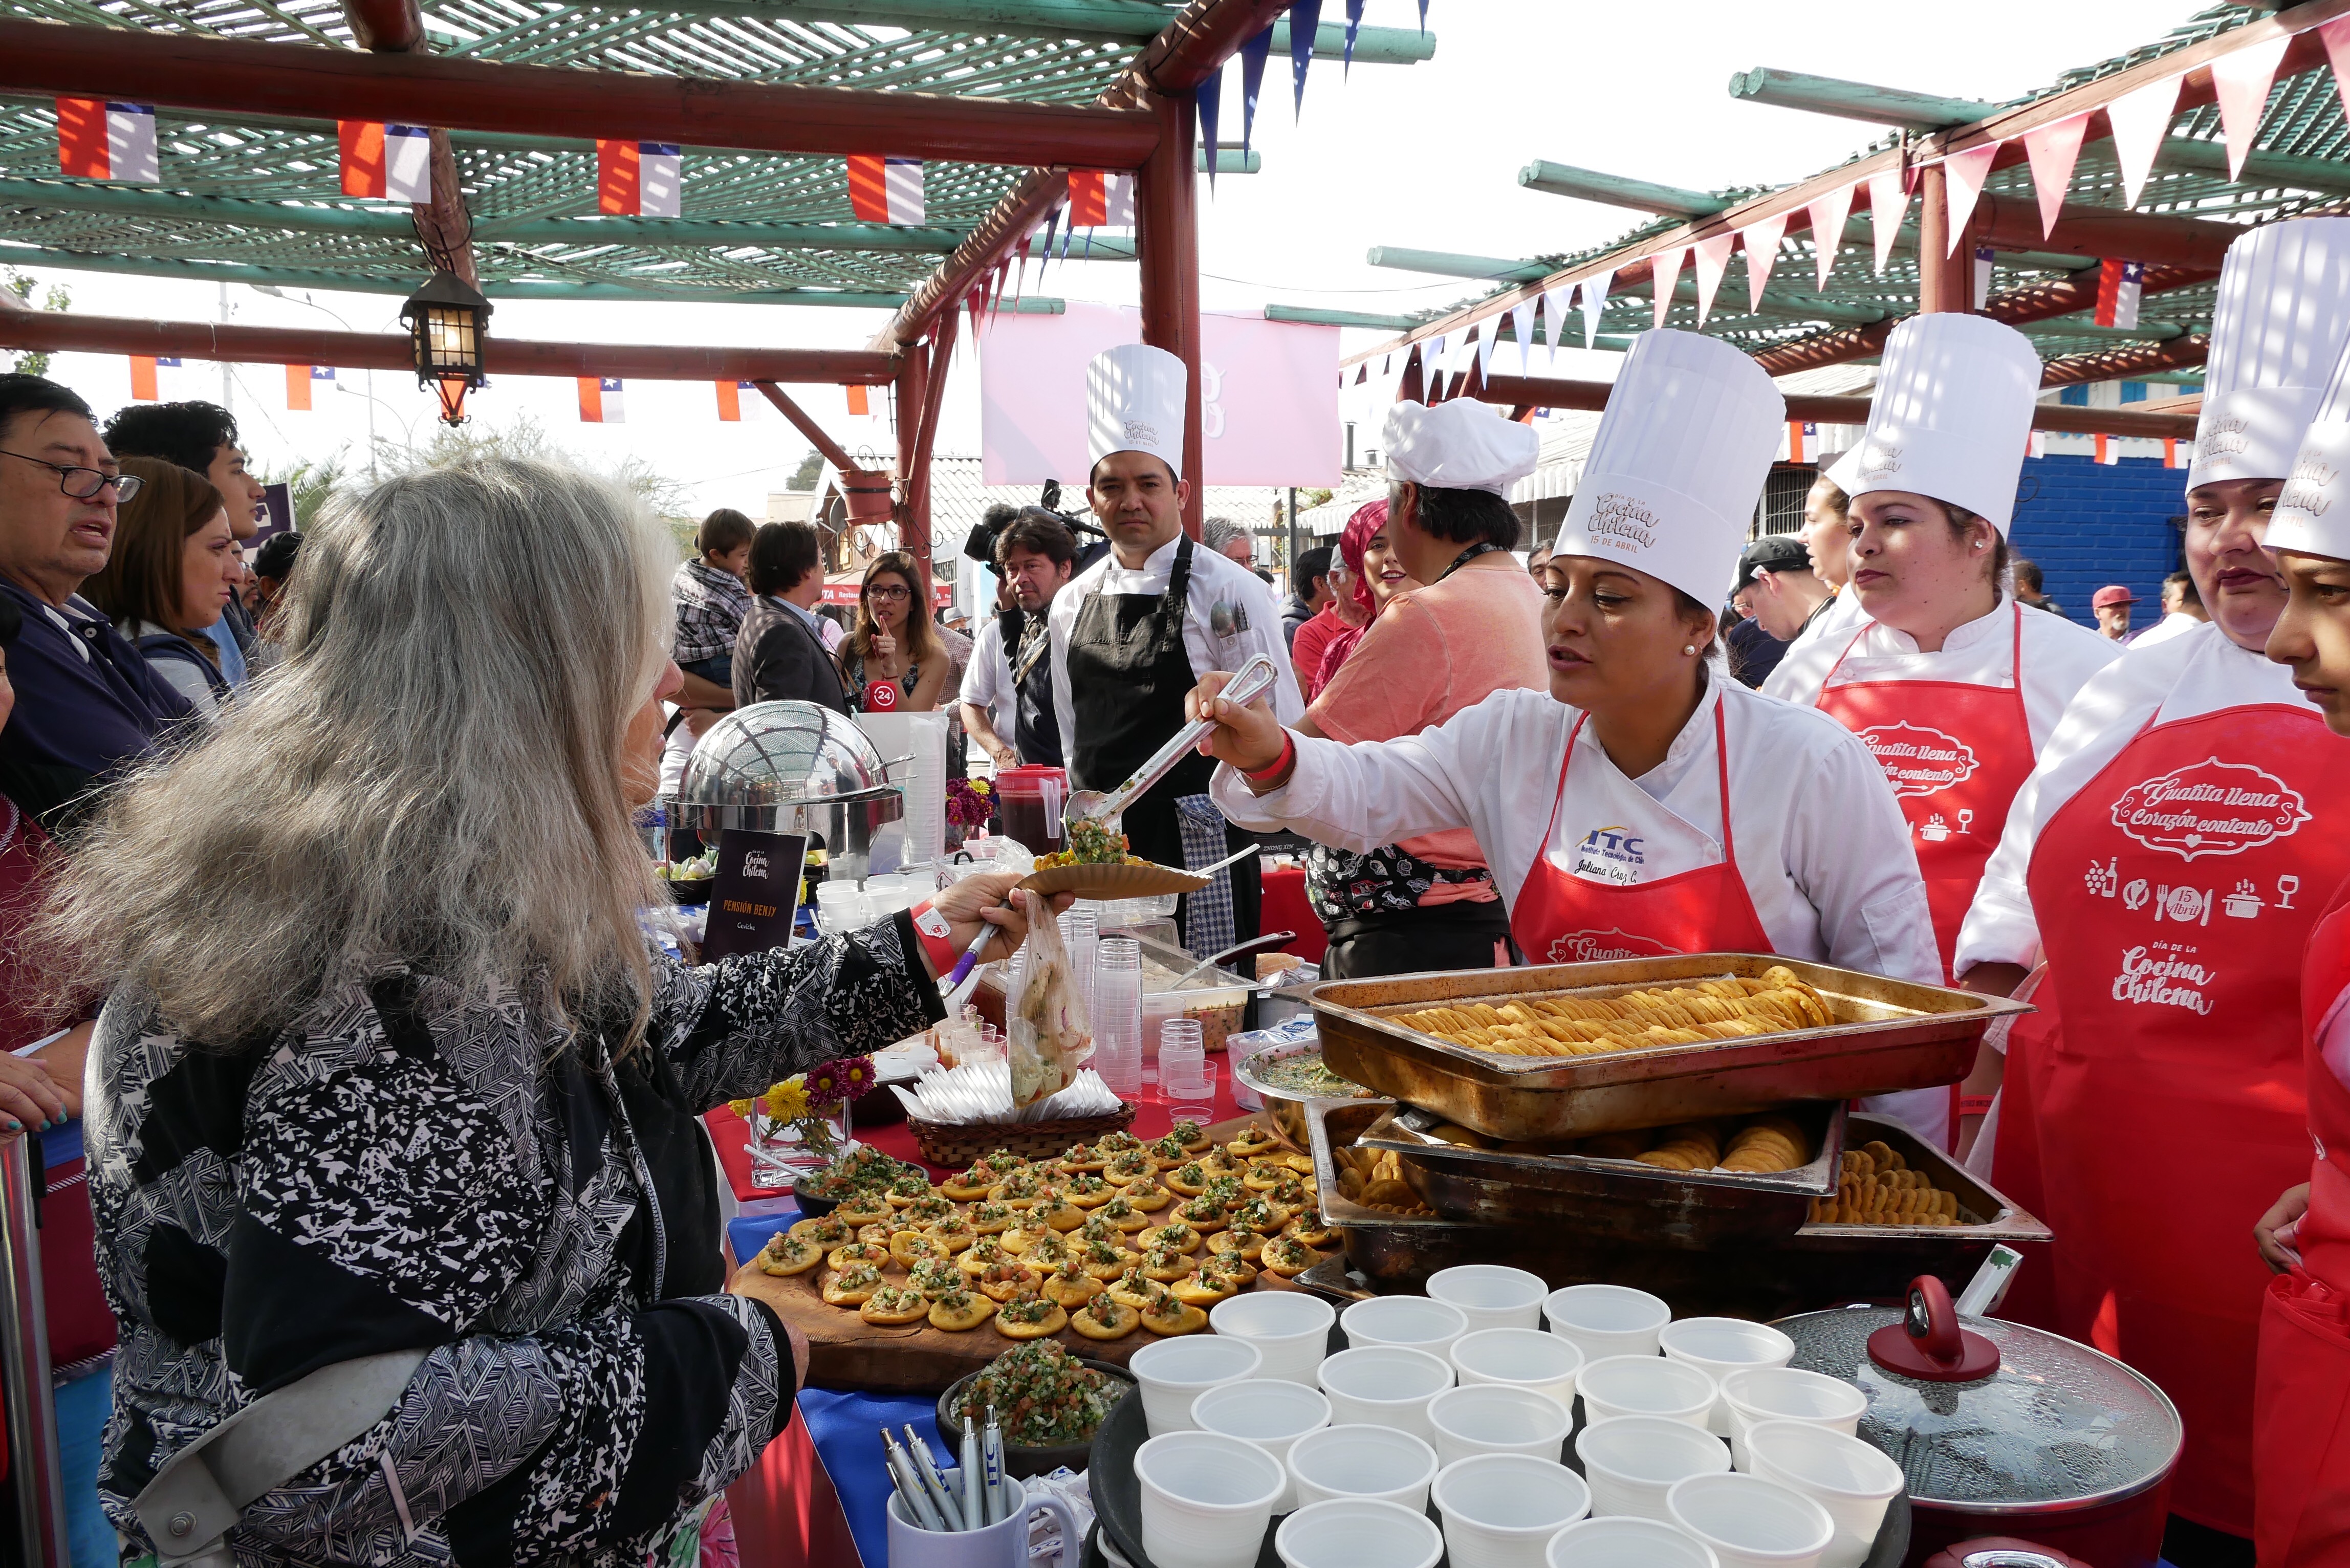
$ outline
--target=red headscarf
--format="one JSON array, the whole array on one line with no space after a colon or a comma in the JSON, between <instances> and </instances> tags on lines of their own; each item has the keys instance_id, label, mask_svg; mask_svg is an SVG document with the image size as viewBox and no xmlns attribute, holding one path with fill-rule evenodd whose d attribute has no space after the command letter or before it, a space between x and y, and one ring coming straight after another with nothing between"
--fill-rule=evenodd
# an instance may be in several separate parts
<instances>
[{"instance_id":1,"label":"red headscarf","mask_svg":"<svg viewBox=\"0 0 2350 1568\"><path fill-rule=\"evenodd\" d=\"M1368 542L1387 524L1388 503L1382 498L1359 507L1350 515L1337 546L1353 577L1353 597L1364 614L1364 625L1346 627L1326 643L1323 662L1315 682L1315 692L1326 687L1367 630L1378 607L1365 575L1364 559Z\"/></svg>"}]
</instances>

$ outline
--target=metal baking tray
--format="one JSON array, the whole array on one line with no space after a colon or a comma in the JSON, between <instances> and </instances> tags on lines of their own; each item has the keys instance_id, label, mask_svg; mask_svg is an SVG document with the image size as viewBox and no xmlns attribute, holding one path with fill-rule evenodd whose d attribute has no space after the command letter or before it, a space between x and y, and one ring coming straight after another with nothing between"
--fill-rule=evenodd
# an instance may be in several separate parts
<instances>
[{"instance_id":1,"label":"metal baking tray","mask_svg":"<svg viewBox=\"0 0 2350 1568\"><path fill-rule=\"evenodd\" d=\"M1357 1144L1397 1151L1405 1179L1441 1218L1488 1224L1544 1224L1590 1236L1689 1248L1745 1248L1791 1235L1805 1223L1812 1199L1835 1194L1845 1138L1845 1101L1812 1101L1772 1108L1797 1122L1815 1152L1806 1166L1769 1174L1665 1169L1631 1160L1565 1153L1540 1154L1483 1149L1439 1140L1425 1130L1433 1114L1388 1102L1390 1110L1357 1138Z\"/></svg>"},{"instance_id":2,"label":"metal baking tray","mask_svg":"<svg viewBox=\"0 0 2350 1568\"><path fill-rule=\"evenodd\" d=\"M1985 1030L1998 1019L2033 1010L2025 1003L1767 954L1703 953L1578 964L1429 973L1324 982L1310 993L1326 1063L1341 1075L1500 1140L1541 1142L1757 1111L1793 1100L1855 1098L1955 1083L1968 1074ZM1835 1024L1732 1041L1638 1048L1570 1057L1519 1057L1480 1052L1394 1023L1394 1015L1440 1004L1620 994L1623 991L1734 976L1751 978L1782 965L1818 991L1838 1021Z\"/></svg>"},{"instance_id":3,"label":"metal baking tray","mask_svg":"<svg viewBox=\"0 0 2350 1568\"><path fill-rule=\"evenodd\" d=\"M1848 1147L1881 1138L1959 1199L1968 1223L1948 1227L1812 1225L1724 1257L1709 1251L1565 1233L1555 1222L1505 1226L1389 1213L1347 1200L1338 1191L1331 1148L1356 1142L1386 1109L1377 1101L1316 1100L1307 1109L1323 1221L1344 1232L1346 1271L1366 1290L1384 1293L1421 1291L1430 1273L1462 1262L1508 1263L1535 1272L1554 1286L1607 1282L1648 1290L1671 1303L1678 1316L1721 1314L1766 1319L1855 1302L1901 1300L1912 1277L1934 1273L1956 1294L1996 1243L2022 1251L2028 1268L2049 1268L2050 1231L2028 1212L1894 1122L1858 1112L1848 1115L1846 1136Z\"/></svg>"}]
</instances>

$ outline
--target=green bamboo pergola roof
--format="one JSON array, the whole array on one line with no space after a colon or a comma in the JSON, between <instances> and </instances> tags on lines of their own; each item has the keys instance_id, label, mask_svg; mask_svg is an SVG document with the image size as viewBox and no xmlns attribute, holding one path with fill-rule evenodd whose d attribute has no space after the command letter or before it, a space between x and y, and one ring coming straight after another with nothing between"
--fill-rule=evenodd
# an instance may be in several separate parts
<instances>
[{"instance_id":1,"label":"green bamboo pergola roof","mask_svg":"<svg viewBox=\"0 0 2350 1568\"><path fill-rule=\"evenodd\" d=\"M679 220L598 219L594 146L576 140L451 132L483 286L492 296L672 299L894 306L1024 177L1023 169L931 161L925 169L925 226L910 230L855 222L842 160L685 148ZM664 6L520 0L428 0L422 14L433 53L489 62L1073 105L1089 105L1182 8L1176 0L687 0ZM424 267L406 204L343 197L334 124L160 111L161 186L65 180L59 175L52 101L0 95L0 262L407 294ZM5 0L0 16L326 48L358 48L338 0ZM1404 30L1363 28L1357 63L1425 58L1428 45ZM1317 35L1317 57L1335 47L1336 29ZM1276 26L1275 54L1286 48L1286 23Z\"/></svg>"},{"instance_id":2,"label":"green bamboo pergola roof","mask_svg":"<svg viewBox=\"0 0 2350 1568\"><path fill-rule=\"evenodd\" d=\"M2279 78L2272 87L2253 152L2240 181L2227 178L2220 111L2210 105L2178 114L2134 211L2248 224L2340 209L2350 197L2350 133L2331 70L2321 67ZM1848 228L1825 290L1817 288L1815 243L1809 230L1787 235L1777 254L1763 314L1750 312L1746 258L1742 249L1727 271L1701 329L1694 302L1685 297L1670 308L1665 325L1723 337L1753 354L1877 316L1903 316L1918 309L1919 281L1915 247L1895 251L1882 275L1875 271L1873 248ZM2215 286L2206 284L2148 295L2138 330L2099 328L2084 314L2024 327L2046 359L2210 328ZM2273 14L2272 8L2231 4L2211 6L2158 41L2063 75L2042 89L1986 108L1986 111L2019 108L2194 45ZM1600 265L1684 223L1680 216L1662 215L1643 222L1607 244L1534 257L1477 296L1410 319L1430 322L1525 282L1570 268ZM2120 210L2126 204L2112 141L2099 139L2083 146L2067 192L2066 203ZM2094 262L2085 256L2000 251L1994 258L1991 295L2060 278ZM1622 339L1654 324L1652 296L1641 286L1608 299L1599 331ZM2035 188L2027 166L2020 163L1991 173L1984 193L2032 203ZM1785 187L1764 184L1710 192L1725 209ZM1854 154L1848 164L1898 144L1899 133L1887 133ZM1914 232L1919 209L1913 195L1907 223ZM1689 295L1693 274L1683 268L1680 292ZM1578 322L1570 327L1567 342L1582 342ZM1806 314L1804 300L1820 301L1821 313Z\"/></svg>"}]
</instances>

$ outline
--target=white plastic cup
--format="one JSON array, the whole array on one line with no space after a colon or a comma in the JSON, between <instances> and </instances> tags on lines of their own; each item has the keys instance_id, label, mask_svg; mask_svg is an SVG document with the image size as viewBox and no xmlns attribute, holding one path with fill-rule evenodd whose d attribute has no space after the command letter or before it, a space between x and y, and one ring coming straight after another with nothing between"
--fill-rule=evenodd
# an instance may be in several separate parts
<instances>
[{"instance_id":1,"label":"white plastic cup","mask_svg":"<svg viewBox=\"0 0 2350 1568\"><path fill-rule=\"evenodd\" d=\"M1705 1369L1718 1381L1730 1373L1748 1366L1783 1367L1791 1362L1795 1349L1793 1340L1782 1332L1764 1324L1731 1317L1696 1317L1672 1322L1660 1332L1660 1346L1665 1357ZM1708 1418L1709 1428L1726 1438L1731 1431L1728 1407L1718 1404Z\"/></svg>"},{"instance_id":2,"label":"white plastic cup","mask_svg":"<svg viewBox=\"0 0 2350 1568\"><path fill-rule=\"evenodd\" d=\"M1386 1427L1347 1423L1308 1432L1294 1442L1285 1459L1301 1512L1308 1505L1338 1498L1367 1498L1397 1503L1416 1512L1425 1512L1430 1487L1439 1469L1434 1449L1419 1437Z\"/></svg>"},{"instance_id":3,"label":"white plastic cup","mask_svg":"<svg viewBox=\"0 0 2350 1568\"><path fill-rule=\"evenodd\" d=\"M1096 1049L1088 1064L1114 1093L1129 1099L1139 1096L1143 1083L1140 956L1138 943L1132 938L1103 938L1097 942L1090 1020L1093 1025Z\"/></svg>"},{"instance_id":4,"label":"white plastic cup","mask_svg":"<svg viewBox=\"0 0 2350 1568\"><path fill-rule=\"evenodd\" d=\"M852 883L826 882L816 887L818 925L827 935L840 935L861 929L871 920L862 892Z\"/></svg>"},{"instance_id":5,"label":"white plastic cup","mask_svg":"<svg viewBox=\"0 0 2350 1568\"><path fill-rule=\"evenodd\" d=\"M1430 1403L1428 1411L1440 1463L1447 1465L1482 1454L1513 1454L1544 1458L1558 1463L1573 1424L1570 1411L1544 1395L1497 1383L1458 1386L1439 1394Z\"/></svg>"},{"instance_id":6,"label":"white plastic cup","mask_svg":"<svg viewBox=\"0 0 2350 1568\"><path fill-rule=\"evenodd\" d=\"M1694 1366L1653 1355L1621 1355L1586 1362L1578 1376L1577 1389L1583 1400L1587 1423L1637 1415L1664 1417L1704 1428L1719 1397L1719 1386L1711 1375Z\"/></svg>"},{"instance_id":7,"label":"white plastic cup","mask_svg":"<svg viewBox=\"0 0 2350 1568\"><path fill-rule=\"evenodd\" d=\"M1284 1568L1433 1568L1444 1553L1445 1541L1435 1523L1424 1516L1389 1501L1348 1498L1320 1501L1294 1512L1274 1530L1274 1549Z\"/></svg>"},{"instance_id":8,"label":"white plastic cup","mask_svg":"<svg viewBox=\"0 0 2350 1568\"><path fill-rule=\"evenodd\" d=\"M1330 1424L1332 1407L1319 1391L1295 1382L1259 1376L1242 1382L1219 1386L1195 1397L1191 1417L1199 1429L1249 1441L1284 1463L1289 1449L1300 1436ZM1297 1506L1293 1489L1286 1487L1273 1507L1276 1515L1289 1512Z\"/></svg>"},{"instance_id":9,"label":"white plastic cup","mask_svg":"<svg viewBox=\"0 0 2350 1568\"><path fill-rule=\"evenodd\" d=\"M1669 1522L1666 1498L1672 1486L1689 1477L1729 1472L1729 1454L1722 1441L1689 1422L1657 1417L1624 1417L1587 1425L1576 1435L1576 1449L1592 1491L1594 1512L1604 1515L1626 1515Z\"/></svg>"},{"instance_id":10,"label":"white plastic cup","mask_svg":"<svg viewBox=\"0 0 2350 1568\"><path fill-rule=\"evenodd\" d=\"M1440 1470L1430 1494L1441 1516L1451 1568L1543 1568L1544 1550L1551 1536L1588 1513L1592 1496L1583 1478L1559 1463L1524 1456L1486 1455L1461 1460Z\"/></svg>"},{"instance_id":11,"label":"white plastic cup","mask_svg":"<svg viewBox=\"0 0 2350 1568\"><path fill-rule=\"evenodd\" d=\"M1720 1568L1711 1549L1668 1523L1626 1516L1594 1517L1571 1524L1553 1537L1545 1551L1545 1568Z\"/></svg>"},{"instance_id":12,"label":"white plastic cup","mask_svg":"<svg viewBox=\"0 0 2350 1568\"><path fill-rule=\"evenodd\" d=\"M1835 1535L1821 1559L1821 1568L1860 1568L1869 1556L1891 1499L1906 1489L1907 1477L1899 1465L1876 1447L1853 1436L1801 1421L1757 1422L1749 1433L1753 1474L1801 1492L1821 1505L1835 1523Z\"/></svg>"},{"instance_id":13,"label":"white plastic cup","mask_svg":"<svg viewBox=\"0 0 2350 1568\"><path fill-rule=\"evenodd\" d=\"M1722 1405L1728 1413L1733 1467L1743 1473L1753 1470L1747 1453L1747 1433L1755 1423L1769 1421L1797 1421L1852 1437L1866 1407L1866 1397L1855 1386L1823 1374L1788 1367L1747 1367L1720 1377Z\"/></svg>"},{"instance_id":14,"label":"white plastic cup","mask_svg":"<svg viewBox=\"0 0 2350 1568\"><path fill-rule=\"evenodd\" d=\"M1260 1372L1261 1352L1248 1341L1208 1334L1160 1339L1136 1349L1128 1365L1139 1387L1147 1427L1151 1437L1199 1429L1191 1414L1194 1399L1206 1390L1254 1376Z\"/></svg>"},{"instance_id":15,"label":"white plastic cup","mask_svg":"<svg viewBox=\"0 0 2350 1568\"><path fill-rule=\"evenodd\" d=\"M1339 1320L1350 1347L1401 1345L1443 1357L1452 1342L1468 1331L1467 1320L1458 1308L1421 1295L1378 1296L1352 1303L1341 1313Z\"/></svg>"},{"instance_id":16,"label":"white plastic cup","mask_svg":"<svg viewBox=\"0 0 2350 1568\"><path fill-rule=\"evenodd\" d=\"M1571 1342L1532 1327L1475 1330L1453 1342L1448 1354L1461 1384L1493 1384L1523 1388L1546 1396L1571 1411L1575 1391L1575 1379L1585 1362L1581 1349Z\"/></svg>"},{"instance_id":17,"label":"white plastic cup","mask_svg":"<svg viewBox=\"0 0 2350 1568\"><path fill-rule=\"evenodd\" d=\"M1451 1364L1424 1351L1405 1346L1370 1345L1341 1352L1325 1358L1318 1370L1319 1386L1331 1403L1334 1424L1376 1424L1409 1433L1426 1443L1434 1440L1428 1406L1434 1397L1455 1384Z\"/></svg>"},{"instance_id":18,"label":"white plastic cup","mask_svg":"<svg viewBox=\"0 0 2350 1568\"><path fill-rule=\"evenodd\" d=\"M1671 1319L1670 1306L1660 1298L1643 1291L1609 1284L1581 1284L1553 1292L1544 1300L1543 1308L1551 1333L1575 1342L1590 1361L1616 1355L1658 1355L1660 1331Z\"/></svg>"},{"instance_id":19,"label":"white plastic cup","mask_svg":"<svg viewBox=\"0 0 2350 1568\"><path fill-rule=\"evenodd\" d=\"M1320 1367L1327 1353L1328 1332L1336 1320L1336 1311L1327 1300L1303 1291L1255 1291L1231 1297L1210 1309L1210 1324L1215 1335L1243 1339L1256 1345L1263 1355L1258 1376L1318 1387Z\"/></svg>"},{"instance_id":20,"label":"white plastic cup","mask_svg":"<svg viewBox=\"0 0 2350 1568\"><path fill-rule=\"evenodd\" d=\"M1157 1568L1252 1568L1259 1554L1274 1503L1288 1483L1283 1466L1253 1444L1215 1434L1187 1430L1149 1438L1136 1452L1133 1467L1140 1485L1142 1548Z\"/></svg>"},{"instance_id":21,"label":"white plastic cup","mask_svg":"<svg viewBox=\"0 0 2350 1568\"><path fill-rule=\"evenodd\" d=\"M1191 1019L1168 1019L1161 1022L1157 1058L1162 1086L1178 1081L1189 1084L1196 1081L1204 1060L1203 1030L1199 1021Z\"/></svg>"},{"instance_id":22,"label":"white plastic cup","mask_svg":"<svg viewBox=\"0 0 2350 1568\"><path fill-rule=\"evenodd\" d=\"M1189 1079L1170 1081L1161 1067L1160 1099L1171 1119L1192 1119L1204 1125L1219 1117L1214 1101L1218 1065L1212 1060L1198 1064Z\"/></svg>"},{"instance_id":23,"label":"white plastic cup","mask_svg":"<svg viewBox=\"0 0 2350 1568\"><path fill-rule=\"evenodd\" d=\"M1531 1272L1503 1265L1468 1264L1441 1269L1429 1277L1425 1290L1429 1297L1456 1307L1465 1317L1470 1331L1506 1327L1533 1330L1541 1327L1542 1304L1548 1292L1546 1282Z\"/></svg>"},{"instance_id":24,"label":"white plastic cup","mask_svg":"<svg viewBox=\"0 0 2350 1568\"><path fill-rule=\"evenodd\" d=\"M1721 1568L1817 1568L1836 1532L1833 1520L1818 1501L1784 1485L1753 1476L1725 1473L1696 1476L1677 1483L1667 1495L1669 1522L1711 1548Z\"/></svg>"}]
</instances>

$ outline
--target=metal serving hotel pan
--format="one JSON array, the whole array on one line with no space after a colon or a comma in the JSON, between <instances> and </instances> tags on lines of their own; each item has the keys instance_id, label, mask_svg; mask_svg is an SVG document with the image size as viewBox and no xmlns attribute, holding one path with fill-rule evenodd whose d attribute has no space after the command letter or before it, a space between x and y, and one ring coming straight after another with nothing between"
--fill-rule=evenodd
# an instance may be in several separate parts
<instances>
[{"instance_id":1,"label":"metal serving hotel pan","mask_svg":"<svg viewBox=\"0 0 2350 1568\"><path fill-rule=\"evenodd\" d=\"M1844 1099L1957 1083L1971 1068L1979 1042L1992 1022L2031 1010L2028 1004L1766 954L1704 953L1588 963L1415 974L1322 983L1309 992L1325 1062L1342 1076L1499 1140L1545 1142L1760 1110L1802 1099ZM1398 1023L1393 1016L1432 1006L1576 996L1606 997L1634 990L1731 977L1753 978L1782 966L1818 991L1837 1021L1835 1024L1730 1041L1638 1048L1574 1056L1516 1056L1478 1051Z\"/></svg>"}]
</instances>

